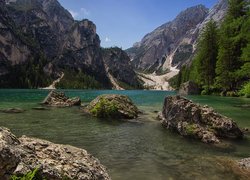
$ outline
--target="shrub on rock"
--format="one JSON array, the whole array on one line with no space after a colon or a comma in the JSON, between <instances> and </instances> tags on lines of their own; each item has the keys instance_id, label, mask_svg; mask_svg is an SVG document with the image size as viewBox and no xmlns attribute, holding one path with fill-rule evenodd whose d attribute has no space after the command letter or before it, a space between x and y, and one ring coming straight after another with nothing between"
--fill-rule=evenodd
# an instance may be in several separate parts
<instances>
[{"instance_id":1,"label":"shrub on rock","mask_svg":"<svg viewBox=\"0 0 250 180\"><path fill-rule=\"evenodd\" d=\"M119 95L111 94L109 95L103 95L99 96L95 99L87 106L87 110L94 116L100 118L116 118L133 119L138 117L139 111L137 107L132 102L129 97L123 95Z\"/></svg>"}]
</instances>

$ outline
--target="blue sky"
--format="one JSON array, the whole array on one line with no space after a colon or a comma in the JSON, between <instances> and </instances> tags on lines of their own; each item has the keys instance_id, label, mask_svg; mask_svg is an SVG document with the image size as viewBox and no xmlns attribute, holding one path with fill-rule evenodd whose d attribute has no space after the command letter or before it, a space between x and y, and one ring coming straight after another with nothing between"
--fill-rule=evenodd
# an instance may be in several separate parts
<instances>
[{"instance_id":1,"label":"blue sky","mask_svg":"<svg viewBox=\"0 0 250 180\"><path fill-rule=\"evenodd\" d=\"M101 41L101 46L106 47L117 46L126 49L132 46L136 42L140 41L144 35L145 35L164 23L165 23L173 19L183 10L187 8L195 5L202 4L209 8L216 4L217 0L59 0L59 1L63 7L70 11L73 16L76 20L87 19L92 21L96 24L97 28L97 32L100 37Z\"/></svg>"}]
</instances>

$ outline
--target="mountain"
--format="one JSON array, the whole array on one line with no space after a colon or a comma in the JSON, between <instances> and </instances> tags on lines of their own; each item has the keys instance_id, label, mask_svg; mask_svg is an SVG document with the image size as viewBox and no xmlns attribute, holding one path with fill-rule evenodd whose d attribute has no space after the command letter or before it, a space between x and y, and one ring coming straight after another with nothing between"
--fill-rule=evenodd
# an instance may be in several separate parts
<instances>
[{"instance_id":1,"label":"mountain","mask_svg":"<svg viewBox=\"0 0 250 180\"><path fill-rule=\"evenodd\" d=\"M138 88L136 89L140 89L142 88L140 80L138 79L136 74L130 61L130 59L126 52L121 49L117 47L114 48L109 48L103 49L104 62L108 76L114 81L113 85L117 86L119 87L115 89L131 89L134 87Z\"/></svg>"},{"instance_id":2,"label":"mountain","mask_svg":"<svg viewBox=\"0 0 250 180\"><path fill-rule=\"evenodd\" d=\"M71 77L76 77L80 74L99 83L98 88L112 88L112 83L107 74L104 62L104 57L100 42L99 36L96 32L96 27L94 23L86 19L79 21L74 20L70 13L60 5L60 3L56 0L1 0L0 23L1 27L0 40L0 44L1 48L0 53L0 73L1 77L0 84L3 87L30 87L34 88L48 85L54 79L58 78L62 73L67 72L63 79L66 81L78 81L78 79L71 79ZM133 71L130 78L125 82L133 87L133 82L129 80L137 78ZM64 88L75 88L72 86ZM93 87L86 86L89 88L97 88ZM123 63L121 58L119 62ZM16 82L9 81L12 79Z\"/></svg>"},{"instance_id":3,"label":"mountain","mask_svg":"<svg viewBox=\"0 0 250 180\"><path fill-rule=\"evenodd\" d=\"M198 5L187 9L183 11L172 21L164 24L157 28L149 34L145 35L141 41L134 44L134 46L126 50L130 57L133 65L137 70L142 71L149 73L156 72L156 74L161 74L168 73L173 66L178 68L183 64L190 60L195 51L195 46L198 38L205 24L211 19L217 22L221 22L225 14L227 7L227 0L221 0L209 11L204 5Z\"/></svg>"}]
</instances>

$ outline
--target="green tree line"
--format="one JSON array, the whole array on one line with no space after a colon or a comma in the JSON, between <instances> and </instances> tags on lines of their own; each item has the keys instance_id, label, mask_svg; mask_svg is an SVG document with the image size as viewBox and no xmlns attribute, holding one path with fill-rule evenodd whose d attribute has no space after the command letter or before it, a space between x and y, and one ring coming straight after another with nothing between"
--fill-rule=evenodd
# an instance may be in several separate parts
<instances>
[{"instance_id":1,"label":"green tree line","mask_svg":"<svg viewBox=\"0 0 250 180\"><path fill-rule=\"evenodd\" d=\"M49 85L52 81L50 77L46 74L44 73L43 68L47 63L47 59L45 57L42 53L38 53L38 54L33 57L32 57L24 63L22 64L11 66L10 64L8 69L9 73L5 75L1 76L0 83L0 87L3 88L32 88L45 87Z\"/></svg>"},{"instance_id":2,"label":"green tree line","mask_svg":"<svg viewBox=\"0 0 250 180\"><path fill-rule=\"evenodd\" d=\"M96 80L93 76L88 75L83 72L77 72L73 70L68 69L64 71L64 76L62 80L58 83L56 84L56 88L63 89L103 89L104 87L101 83Z\"/></svg>"},{"instance_id":3,"label":"green tree line","mask_svg":"<svg viewBox=\"0 0 250 180\"><path fill-rule=\"evenodd\" d=\"M249 1L243 0L229 0L229 7L225 18L220 27L212 20L207 23L199 39L197 46L197 51L191 64L182 67L178 75L171 79L170 84L176 88L179 88L182 83L191 80L197 83L202 89L202 94L209 94L222 92L223 95L243 95L250 96L250 92L247 91L250 84L250 5Z\"/></svg>"}]
</instances>

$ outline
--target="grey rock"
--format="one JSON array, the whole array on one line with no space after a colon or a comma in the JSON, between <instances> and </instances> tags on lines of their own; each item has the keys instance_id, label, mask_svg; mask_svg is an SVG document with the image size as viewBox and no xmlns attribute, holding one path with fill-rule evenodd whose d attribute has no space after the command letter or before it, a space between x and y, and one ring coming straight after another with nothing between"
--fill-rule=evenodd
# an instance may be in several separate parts
<instances>
[{"instance_id":1,"label":"grey rock","mask_svg":"<svg viewBox=\"0 0 250 180\"><path fill-rule=\"evenodd\" d=\"M37 168L39 169L39 172L44 178L49 179L57 180L65 178L72 179L97 180L98 179L106 180L110 179L110 178L105 167L100 164L99 160L95 158L84 150L72 146L66 145L55 144L44 140L23 136L19 139L14 135L8 129L1 127L0 130L0 175L1 179L5 180L9 179L12 174L23 175Z\"/></svg>"},{"instance_id":2,"label":"grey rock","mask_svg":"<svg viewBox=\"0 0 250 180\"><path fill-rule=\"evenodd\" d=\"M198 85L197 83L196 85L196 83L192 81L188 81L188 82L181 84L179 91L179 94L182 95L199 95L200 93L200 89Z\"/></svg>"},{"instance_id":3,"label":"grey rock","mask_svg":"<svg viewBox=\"0 0 250 180\"><path fill-rule=\"evenodd\" d=\"M70 98L65 95L65 93L52 90L44 100L41 104L47 105L47 106L64 107L75 106L79 106L81 105L81 101L79 97Z\"/></svg>"},{"instance_id":4,"label":"grey rock","mask_svg":"<svg viewBox=\"0 0 250 180\"><path fill-rule=\"evenodd\" d=\"M239 128L235 122L231 119L227 117L223 116L216 112L211 108L207 106L203 106L196 104L189 100L179 96L170 96L165 98L162 114L163 115L162 120L162 125L168 129L175 131L180 134L180 135L198 139L205 143L210 143L215 144L220 143L222 138L231 138L235 139L243 137L243 132Z\"/></svg>"}]
</instances>

